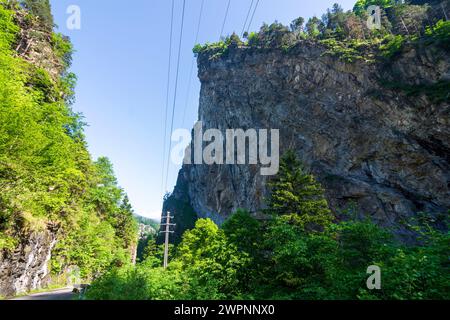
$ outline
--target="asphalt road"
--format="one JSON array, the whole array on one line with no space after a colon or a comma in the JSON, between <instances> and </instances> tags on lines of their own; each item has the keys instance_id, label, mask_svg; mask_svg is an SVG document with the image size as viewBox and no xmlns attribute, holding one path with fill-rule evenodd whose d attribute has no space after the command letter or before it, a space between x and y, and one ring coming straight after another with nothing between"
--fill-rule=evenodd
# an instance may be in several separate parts
<instances>
[{"instance_id":1,"label":"asphalt road","mask_svg":"<svg viewBox=\"0 0 450 320\"><path fill-rule=\"evenodd\" d=\"M55 291L40 293L30 295L17 298L11 300L37 300L64 301L72 300L74 297L74 295L71 288L66 289L56 290Z\"/></svg>"}]
</instances>

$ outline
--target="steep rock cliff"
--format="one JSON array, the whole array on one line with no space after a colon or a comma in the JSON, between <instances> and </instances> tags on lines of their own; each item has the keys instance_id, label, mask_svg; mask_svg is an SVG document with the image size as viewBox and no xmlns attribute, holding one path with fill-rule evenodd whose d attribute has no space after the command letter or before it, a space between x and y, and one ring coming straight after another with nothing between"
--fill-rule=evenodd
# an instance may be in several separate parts
<instances>
[{"instance_id":1,"label":"steep rock cliff","mask_svg":"<svg viewBox=\"0 0 450 320\"><path fill-rule=\"evenodd\" d=\"M56 235L57 231L54 227L49 226L48 230L37 232L30 232L17 236L20 241L19 245L12 251L4 250L0 252L0 296L8 297L42 288L49 282L49 274L50 270L48 264L50 263L51 253L56 243L57 239Z\"/></svg>"},{"instance_id":2,"label":"steep rock cliff","mask_svg":"<svg viewBox=\"0 0 450 320\"><path fill-rule=\"evenodd\" d=\"M369 216L381 225L395 228L399 234L404 233L403 220L425 211L431 218L447 213L450 207L450 110L448 102L433 102L424 94L408 96L398 88L388 87L386 83L418 88L449 80L450 59L447 51L436 46L409 45L394 60L369 63L361 60L347 63L326 54L327 49L318 43L303 41L290 50L232 47L222 56L209 51L200 54L198 60L201 88L198 119L203 122L204 129L280 129L281 154L288 149L294 149L299 157L324 186L331 207L338 216L341 209L355 206L359 214ZM172 199L189 204L199 217L208 217L220 223L236 209L245 208L256 214L261 213L268 190L266 186L267 178L260 175L259 166L241 165L183 165ZM171 210L179 221L184 213L166 202L166 208Z\"/></svg>"}]
</instances>

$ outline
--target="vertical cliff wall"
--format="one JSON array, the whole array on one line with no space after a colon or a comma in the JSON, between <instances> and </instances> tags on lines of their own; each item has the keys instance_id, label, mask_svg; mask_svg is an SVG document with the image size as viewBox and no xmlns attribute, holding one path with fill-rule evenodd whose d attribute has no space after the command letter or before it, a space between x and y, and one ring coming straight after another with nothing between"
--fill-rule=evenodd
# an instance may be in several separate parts
<instances>
[{"instance_id":1,"label":"vertical cliff wall","mask_svg":"<svg viewBox=\"0 0 450 320\"><path fill-rule=\"evenodd\" d=\"M426 212L431 218L446 214L450 207L450 111L448 101L433 102L426 94L407 95L400 89L388 89L387 83L418 88L425 85L431 86L450 79L450 60L447 50L433 46L407 46L395 60L369 63L362 60L349 63L326 54L327 48L315 42L303 41L290 50L231 47L221 57L215 52L202 52L198 59L201 88L198 119L204 123L204 129L270 129L280 129L281 152L292 149L324 186L331 208L337 213L353 205L361 215L369 216L381 225L394 227L399 233L404 232L403 221L420 212ZM264 199L268 191L266 186L267 178L260 175L259 166L239 165L184 165L172 198L190 205L199 217L209 217L220 223L236 209L245 208L257 215L264 206ZM173 212L183 217L183 212L166 205Z\"/></svg>"},{"instance_id":2,"label":"vertical cliff wall","mask_svg":"<svg viewBox=\"0 0 450 320\"><path fill-rule=\"evenodd\" d=\"M20 242L13 251L6 250L0 251L0 296L8 297L38 289L46 285L49 280L49 265L52 251L56 243L56 231L50 227L46 230L41 232L35 232L19 235Z\"/></svg>"}]
</instances>

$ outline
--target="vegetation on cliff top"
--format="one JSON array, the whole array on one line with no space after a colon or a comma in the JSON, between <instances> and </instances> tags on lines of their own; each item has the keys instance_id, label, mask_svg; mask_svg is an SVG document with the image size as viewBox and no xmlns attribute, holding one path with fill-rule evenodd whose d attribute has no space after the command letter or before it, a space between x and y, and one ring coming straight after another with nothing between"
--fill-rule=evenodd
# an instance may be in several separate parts
<instances>
[{"instance_id":1,"label":"vegetation on cliff top","mask_svg":"<svg viewBox=\"0 0 450 320\"><path fill-rule=\"evenodd\" d=\"M75 76L67 71L71 61L72 46L68 39L51 31L53 26L48 1L25 1L25 11L19 2L1 0L0 5L0 217L0 250L13 251L27 234L48 229L58 233L58 243L52 254L51 271L56 276L63 274L69 266L78 266L83 277L88 278L103 271L112 264L119 265L131 261L131 249L137 241L136 223L128 206L124 204L125 195L118 185L110 162L106 157L92 161L84 136L82 116L74 112L70 105L74 98ZM30 46L25 44L24 48L40 47L42 52L52 52L46 56L31 56L30 50L19 53L14 49L22 47L23 42L32 41L24 35L29 35L27 27L38 36ZM43 31L48 37L41 37Z\"/></svg>"},{"instance_id":2,"label":"vegetation on cliff top","mask_svg":"<svg viewBox=\"0 0 450 320\"><path fill-rule=\"evenodd\" d=\"M439 6L431 6L421 1L412 1L412 3L404 3L387 0L359 0L352 11L345 12L340 5L334 4L321 18L313 17L306 21L301 17L294 20L289 27L276 22L270 25L264 24L258 32L245 33L243 41L236 33L216 43L202 45L198 44L193 49L194 55L206 54L211 61L227 54L231 48L252 48L257 50L278 49L288 54L294 48L303 44L307 40L325 47L323 55L333 56L347 63L362 61L366 63L390 63L393 59L397 58L404 49L431 45L440 47L447 51L450 47L450 23L447 19L445 10L448 4ZM396 89L402 89L407 95L426 94L432 102L438 103L450 100L448 93L450 86L450 82L446 80L438 84L411 85L399 83ZM369 29L367 22L369 18L366 8L371 5L377 5L381 7L381 28Z\"/></svg>"},{"instance_id":3,"label":"vegetation on cliff top","mask_svg":"<svg viewBox=\"0 0 450 320\"><path fill-rule=\"evenodd\" d=\"M258 32L244 33L244 41L237 34L233 34L216 43L208 43L204 45L197 44L193 50L196 55L205 52L213 52L212 57L218 57L217 53L224 54L229 47L274 48L280 48L286 51L305 40L314 40L332 49L327 53L336 54L351 62L356 59L368 59L367 55L377 53L381 45L392 40L396 36L400 36L404 40L416 40L421 37L425 37L441 41L443 45L448 45L449 39L449 23L446 19L444 11L440 11L428 5L418 5L393 2L389 0L383 1L359 0L352 11L345 12L339 4L334 4L321 18L313 17L306 21L301 17L294 20L289 27L277 22L263 25ZM370 5L381 5L381 23L380 28L369 29L367 22L369 18L366 9Z\"/></svg>"}]
</instances>

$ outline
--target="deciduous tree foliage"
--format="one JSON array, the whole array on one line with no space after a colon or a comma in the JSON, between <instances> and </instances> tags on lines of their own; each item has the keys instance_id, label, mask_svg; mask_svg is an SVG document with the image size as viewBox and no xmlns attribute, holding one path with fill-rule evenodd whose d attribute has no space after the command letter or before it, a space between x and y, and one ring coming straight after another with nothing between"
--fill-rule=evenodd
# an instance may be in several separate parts
<instances>
[{"instance_id":1,"label":"deciduous tree foliage","mask_svg":"<svg viewBox=\"0 0 450 320\"><path fill-rule=\"evenodd\" d=\"M222 298L231 298L237 294L238 279L236 275L239 270L246 262L248 258L246 253L238 251L236 246L227 241L224 231L220 229L215 223L208 219L199 219L194 229L186 232L181 243L177 249L178 256L177 260L182 263L183 268L192 280L192 284L193 292L197 298L209 299L207 297Z\"/></svg>"},{"instance_id":2,"label":"deciduous tree foliage","mask_svg":"<svg viewBox=\"0 0 450 320\"><path fill-rule=\"evenodd\" d=\"M268 202L269 210L276 212L270 220L258 221L244 210L239 210L226 221L221 230L212 220L200 219L193 230L187 231L178 247L170 249L172 253L168 270L162 270L162 249L152 246L147 260L137 266L114 269L93 283L92 289L88 292L87 299L292 299L344 299L348 300L367 299L450 299L450 266L448 262L449 233L438 232L426 225L414 223L414 229L420 236L419 243L409 246L397 242L391 233L368 220L359 221L350 218L357 215L348 212L347 220L337 223L329 219L321 220L321 229L307 228L297 221L304 221L305 216L296 208L303 208L308 201L317 201L313 194L322 197L322 192L314 178L304 173L301 165L291 151L284 157L282 168L274 186L274 194L283 195L289 204L281 207L279 200ZM382 290L369 290L366 284L368 266L378 265L382 271ZM282 183L292 194L299 194L307 186L314 186L306 197L287 196L279 192ZM288 181L295 187L285 186Z\"/></svg>"}]
</instances>

